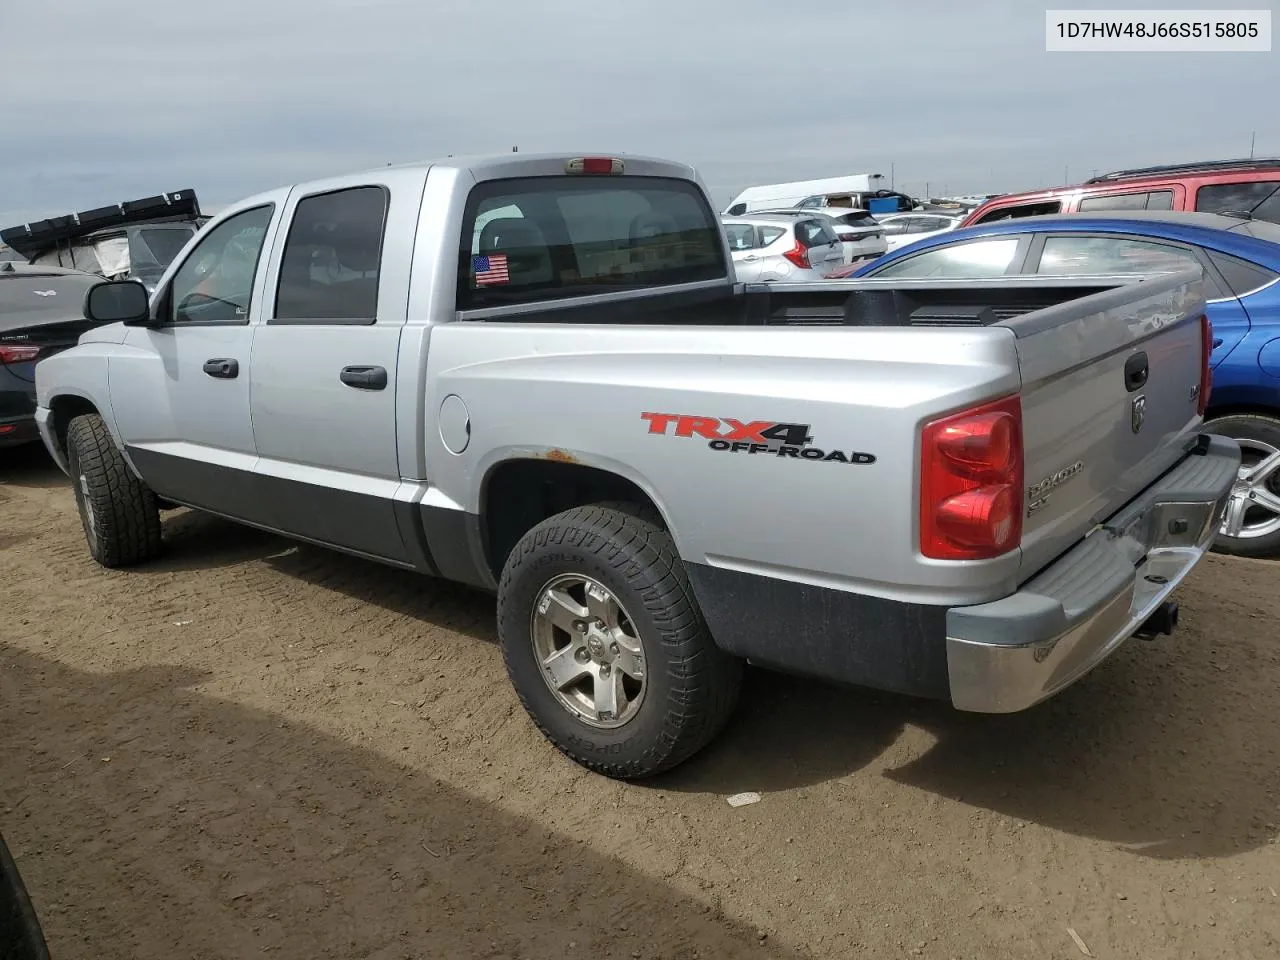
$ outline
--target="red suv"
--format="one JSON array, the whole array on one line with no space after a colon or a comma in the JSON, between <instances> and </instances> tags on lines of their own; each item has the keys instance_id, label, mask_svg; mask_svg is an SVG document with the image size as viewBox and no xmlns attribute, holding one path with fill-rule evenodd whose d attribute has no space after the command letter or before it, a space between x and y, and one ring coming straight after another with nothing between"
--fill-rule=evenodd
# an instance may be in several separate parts
<instances>
[{"instance_id":1,"label":"red suv","mask_svg":"<svg viewBox=\"0 0 1280 960\"><path fill-rule=\"evenodd\" d=\"M1095 211L1136 210L1177 210L1239 215L1280 223L1280 158L1209 161L1117 171L1092 178L1081 185L1000 196L977 207L960 223L961 227L1018 217Z\"/></svg>"}]
</instances>

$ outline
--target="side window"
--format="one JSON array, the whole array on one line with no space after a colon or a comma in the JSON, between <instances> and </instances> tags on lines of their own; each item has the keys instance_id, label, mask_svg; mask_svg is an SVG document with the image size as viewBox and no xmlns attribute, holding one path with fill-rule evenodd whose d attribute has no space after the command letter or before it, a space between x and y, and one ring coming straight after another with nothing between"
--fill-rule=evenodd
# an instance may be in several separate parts
<instances>
[{"instance_id":1,"label":"side window","mask_svg":"<svg viewBox=\"0 0 1280 960\"><path fill-rule=\"evenodd\" d=\"M746 250L753 249L756 245L756 229L748 224L725 224L725 230L727 239L731 250Z\"/></svg>"},{"instance_id":2,"label":"side window","mask_svg":"<svg viewBox=\"0 0 1280 960\"><path fill-rule=\"evenodd\" d=\"M1092 274L1115 275L1143 274L1175 271L1192 266L1201 267L1200 261L1193 251L1169 245L1121 237L1093 236L1049 236L1045 241L1037 273L1044 275L1063 276Z\"/></svg>"},{"instance_id":3,"label":"side window","mask_svg":"<svg viewBox=\"0 0 1280 960\"><path fill-rule=\"evenodd\" d=\"M998 208L984 215L975 223L988 223L1013 218L1056 214L1061 212L1062 205L1060 201L1055 200L1045 202Z\"/></svg>"},{"instance_id":4,"label":"side window","mask_svg":"<svg viewBox=\"0 0 1280 960\"><path fill-rule=\"evenodd\" d=\"M1213 184L1200 187L1196 195L1195 210L1205 212L1227 214L1247 214L1256 219L1280 223L1280 181L1259 181L1228 184Z\"/></svg>"},{"instance_id":5,"label":"side window","mask_svg":"<svg viewBox=\"0 0 1280 960\"><path fill-rule=\"evenodd\" d=\"M388 192L381 186L363 186L305 197L297 204L282 253L274 316L269 322L374 323L377 313L379 271L389 198Z\"/></svg>"},{"instance_id":6,"label":"side window","mask_svg":"<svg viewBox=\"0 0 1280 960\"><path fill-rule=\"evenodd\" d=\"M175 273L159 307L162 315L171 323L247 323L255 276L274 208L271 204L239 212L221 223L200 240Z\"/></svg>"},{"instance_id":7,"label":"side window","mask_svg":"<svg viewBox=\"0 0 1280 960\"><path fill-rule=\"evenodd\" d=\"M1158 191L1149 193L1106 194L1082 198L1078 206L1079 213L1097 210L1117 210L1172 209L1172 191Z\"/></svg>"},{"instance_id":8,"label":"side window","mask_svg":"<svg viewBox=\"0 0 1280 960\"><path fill-rule=\"evenodd\" d=\"M1096 210L1142 210L1146 208L1147 193L1132 193L1130 194L1105 194L1097 196L1082 198L1078 205L1078 211L1085 212Z\"/></svg>"},{"instance_id":9,"label":"side window","mask_svg":"<svg viewBox=\"0 0 1280 960\"><path fill-rule=\"evenodd\" d=\"M760 227L761 243L762 246L768 246L783 236L786 232L785 228L772 226Z\"/></svg>"},{"instance_id":10,"label":"side window","mask_svg":"<svg viewBox=\"0 0 1280 960\"><path fill-rule=\"evenodd\" d=\"M711 211L700 189L692 181L643 176L503 178L474 186L466 202L459 248L457 306L462 310L539 302L728 278L720 220Z\"/></svg>"},{"instance_id":11,"label":"side window","mask_svg":"<svg viewBox=\"0 0 1280 960\"><path fill-rule=\"evenodd\" d=\"M908 232L909 218L899 218L899 219L880 221L884 233L888 236L900 235Z\"/></svg>"},{"instance_id":12,"label":"side window","mask_svg":"<svg viewBox=\"0 0 1280 960\"><path fill-rule=\"evenodd\" d=\"M1279 275L1275 272L1241 259L1215 251L1206 251L1210 259L1222 275L1232 294L1238 297L1243 297L1265 285L1275 281Z\"/></svg>"},{"instance_id":13,"label":"side window","mask_svg":"<svg viewBox=\"0 0 1280 960\"><path fill-rule=\"evenodd\" d=\"M878 278L922 279L927 278L989 278L1003 276L1011 266L1020 241L1018 235L971 241L933 249L890 264L869 275Z\"/></svg>"}]
</instances>

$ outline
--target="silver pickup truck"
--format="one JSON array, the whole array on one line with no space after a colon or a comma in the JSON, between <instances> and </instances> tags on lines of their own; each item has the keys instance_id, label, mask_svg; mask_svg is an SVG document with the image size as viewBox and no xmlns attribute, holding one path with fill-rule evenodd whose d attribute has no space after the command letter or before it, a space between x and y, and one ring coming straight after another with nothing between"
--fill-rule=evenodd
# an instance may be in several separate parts
<instances>
[{"instance_id":1,"label":"silver pickup truck","mask_svg":"<svg viewBox=\"0 0 1280 960\"><path fill-rule=\"evenodd\" d=\"M86 294L86 317L96 324L76 345L37 366L38 425L47 448L70 476L92 557L111 568L148 561L163 549L159 511L182 504L353 555L496 591L499 639L513 687L544 734L572 759L611 777L642 777L675 766L709 742L729 719L746 663L943 700L965 711L1007 712L1025 709L1076 681L1131 635L1170 633L1177 617L1169 595L1211 545L1240 464L1235 442L1201 433L1210 338L1198 273L1131 279L737 285L717 218L693 169L649 158L508 155L393 167L271 191L226 208L173 261L150 300L137 282L102 283Z\"/></svg>"}]
</instances>

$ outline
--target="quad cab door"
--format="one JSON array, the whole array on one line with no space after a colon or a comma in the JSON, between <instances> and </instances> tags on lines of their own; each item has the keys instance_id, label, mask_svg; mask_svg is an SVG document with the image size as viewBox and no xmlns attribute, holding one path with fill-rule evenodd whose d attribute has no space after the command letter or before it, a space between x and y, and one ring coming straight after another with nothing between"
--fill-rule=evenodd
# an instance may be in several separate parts
<instances>
[{"instance_id":1,"label":"quad cab door","mask_svg":"<svg viewBox=\"0 0 1280 960\"><path fill-rule=\"evenodd\" d=\"M413 547L408 503L396 500L399 492L410 498L416 485L402 483L397 451L397 359L406 316L412 247L425 180L424 171L388 170L370 178L337 178L291 194L267 272L263 323L257 327L251 357L251 412L258 455L256 491L274 529L321 544L405 566L421 566ZM411 414L404 429L417 428Z\"/></svg>"},{"instance_id":2,"label":"quad cab door","mask_svg":"<svg viewBox=\"0 0 1280 960\"><path fill-rule=\"evenodd\" d=\"M108 372L112 411L128 455L150 487L167 499L243 519L253 505L252 477L256 454L250 411L250 349L254 319L262 313L261 284L254 281L265 249L279 219L280 203L267 198L225 217L191 248L153 302L151 326L127 327L121 352L110 360Z\"/></svg>"}]
</instances>

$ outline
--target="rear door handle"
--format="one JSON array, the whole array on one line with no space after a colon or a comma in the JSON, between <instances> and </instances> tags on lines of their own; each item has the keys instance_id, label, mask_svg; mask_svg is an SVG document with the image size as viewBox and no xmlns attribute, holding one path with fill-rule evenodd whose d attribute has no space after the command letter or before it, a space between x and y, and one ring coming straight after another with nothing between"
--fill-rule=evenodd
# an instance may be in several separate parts
<instances>
[{"instance_id":1,"label":"rear door handle","mask_svg":"<svg viewBox=\"0 0 1280 960\"><path fill-rule=\"evenodd\" d=\"M214 358L206 361L203 365L203 372L212 377L222 379L235 379L238 375L239 369L238 360L230 358Z\"/></svg>"},{"instance_id":2,"label":"rear door handle","mask_svg":"<svg viewBox=\"0 0 1280 960\"><path fill-rule=\"evenodd\" d=\"M357 365L344 367L340 374L340 378L343 383L354 388L369 390L381 390L387 387L388 377L386 369L380 366Z\"/></svg>"},{"instance_id":3,"label":"rear door handle","mask_svg":"<svg viewBox=\"0 0 1280 960\"><path fill-rule=\"evenodd\" d=\"M1147 383L1149 372L1149 364L1147 355L1144 351L1139 351L1128 358L1125 363L1124 370L1125 385L1128 392L1133 392L1143 387Z\"/></svg>"},{"instance_id":4,"label":"rear door handle","mask_svg":"<svg viewBox=\"0 0 1280 960\"><path fill-rule=\"evenodd\" d=\"M1214 338L1212 342L1212 349L1216 349L1222 345L1224 341L1223 338Z\"/></svg>"}]
</instances>

